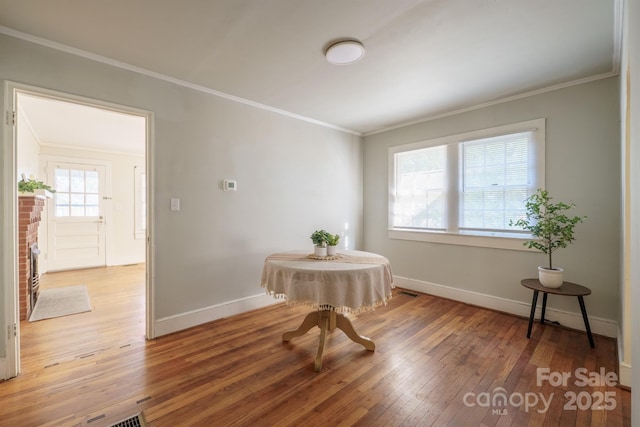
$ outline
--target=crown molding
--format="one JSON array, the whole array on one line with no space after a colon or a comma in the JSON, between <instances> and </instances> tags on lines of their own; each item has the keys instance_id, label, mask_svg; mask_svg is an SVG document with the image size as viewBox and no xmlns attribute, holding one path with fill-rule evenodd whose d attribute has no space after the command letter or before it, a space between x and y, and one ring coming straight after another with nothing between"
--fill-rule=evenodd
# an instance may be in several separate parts
<instances>
[{"instance_id":1,"label":"crown molding","mask_svg":"<svg viewBox=\"0 0 640 427\"><path fill-rule=\"evenodd\" d=\"M480 109L537 95L565 88L583 84L599 80L617 76L618 70L574 80L534 90L495 100L434 115L421 118L416 120L404 122L382 129L362 134L365 137L401 128L408 126L427 122L446 117L457 115L463 113Z\"/></svg>"},{"instance_id":2,"label":"crown molding","mask_svg":"<svg viewBox=\"0 0 640 427\"><path fill-rule=\"evenodd\" d=\"M363 136L360 132L344 128L328 123L280 109L226 93L200 85L179 79L119 61L90 52L29 34L18 31L4 26L0 26L0 34L2 34L60 51L71 54L115 67L161 80L211 95L288 117L358 136Z\"/></svg>"}]
</instances>

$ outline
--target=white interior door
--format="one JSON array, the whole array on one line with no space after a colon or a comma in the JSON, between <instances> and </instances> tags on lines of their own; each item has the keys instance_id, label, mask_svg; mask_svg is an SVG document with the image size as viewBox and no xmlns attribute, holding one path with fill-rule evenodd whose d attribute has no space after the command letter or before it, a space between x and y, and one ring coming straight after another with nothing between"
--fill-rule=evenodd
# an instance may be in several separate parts
<instances>
[{"instance_id":1,"label":"white interior door","mask_svg":"<svg viewBox=\"0 0 640 427\"><path fill-rule=\"evenodd\" d=\"M104 216L105 166L75 163L49 162L47 168L49 179L56 191L54 195L53 203L48 203L48 267L50 271L86 268L106 265L105 244L105 220Z\"/></svg>"}]
</instances>

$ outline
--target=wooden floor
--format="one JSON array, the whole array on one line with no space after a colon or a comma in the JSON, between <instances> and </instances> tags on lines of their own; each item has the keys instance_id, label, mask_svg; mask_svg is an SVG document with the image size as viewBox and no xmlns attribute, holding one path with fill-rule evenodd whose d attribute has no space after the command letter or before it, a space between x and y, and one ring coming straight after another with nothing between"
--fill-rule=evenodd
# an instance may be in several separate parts
<instances>
[{"instance_id":1,"label":"wooden floor","mask_svg":"<svg viewBox=\"0 0 640 427\"><path fill-rule=\"evenodd\" d=\"M579 367L599 375L591 381L604 380L598 373L616 372L616 341L595 335L596 349L590 349L586 334L548 325L535 324L531 340L525 339L528 320L422 294L412 296L395 289L390 305L351 319L358 332L376 341L376 352L368 352L337 330L329 336L321 373L313 371L319 330L315 328L305 335L282 344L281 333L297 327L309 309L281 304L206 324L151 341L144 340L144 266L134 265L43 275L42 288L87 283L94 311L56 319L21 324L22 375L0 384L0 426L105 426L142 411L150 426L544 426L630 426L630 393L615 386L579 385ZM537 384L537 368L547 368L552 378L563 372L571 374L565 385L551 386L547 380Z\"/></svg>"}]
</instances>

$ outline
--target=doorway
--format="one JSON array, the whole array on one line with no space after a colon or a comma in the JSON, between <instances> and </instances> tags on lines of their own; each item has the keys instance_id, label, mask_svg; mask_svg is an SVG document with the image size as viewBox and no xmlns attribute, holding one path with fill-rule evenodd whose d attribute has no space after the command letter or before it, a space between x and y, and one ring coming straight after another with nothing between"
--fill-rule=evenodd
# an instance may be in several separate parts
<instances>
[{"instance_id":1,"label":"doorway","mask_svg":"<svg viewBox=\"0 0 640 427\"><path fill-rule=\"evenodd\" d=\"M147 154L152 116L150 112L16 84L8 83L8 91L12 96L16 119L13 126L13 152L16 159L13 175L17 181L21 179L44 181L58 191L47 202L38 234L46 248L41 264L41 271L68 271L97 266L124 266L142 263L146 273L144 292L144 317L143 321L146 338L153 338L150 276L150 256L149 252L150 230L146 229L149 215L146 201L150 192L145 171L148 160ZM7 357L9 378L20 372L20 332L18 327L12 344L7 347ZM138 153L132 152L128 124L137 123L136 145L142 148ZM31 134L25 146L22 139L26 134ZM18 317L20 307L16 304L14 318ZM27 160L22 160L22 154L26 154ZM146 227L140 231L140 224Z\"/></svg>"}]
</instances>

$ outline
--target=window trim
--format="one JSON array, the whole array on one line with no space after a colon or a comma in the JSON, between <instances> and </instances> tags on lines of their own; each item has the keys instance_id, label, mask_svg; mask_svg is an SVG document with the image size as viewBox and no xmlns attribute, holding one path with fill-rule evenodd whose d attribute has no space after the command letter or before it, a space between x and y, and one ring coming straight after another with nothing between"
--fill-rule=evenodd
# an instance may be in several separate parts
<instances>
[{"instance_id":1,"label":"window trim","mask_svg":"<svg viewBox=\"0 0 640 427\"><path fill-rule=\"evenodd\" d=\"M450 216L455 215L451 210L446 212L449 221L455 219L455 226L446 231L419 229L405 229L393 226L393 200L395 193L395 154L403 152L441 145L454 147L457 154L457 144L465 141L533 130L537 130L535 147L537 188L545 188L545 158L546 136L546 118L541 118L516 123L425 140L394 146L388 148L388 208L387 217L388 237L392 239L408 240L481 247L529 251L522 243L531 238L525 234L511 233L477 232L456 232L451 230L458 230L459 220ZM457 203L459 191L448 193L449 202ZM448 166L457 165L458 159L456 155L454 159L449 157Z\"/></svg>"}]
</instances>

